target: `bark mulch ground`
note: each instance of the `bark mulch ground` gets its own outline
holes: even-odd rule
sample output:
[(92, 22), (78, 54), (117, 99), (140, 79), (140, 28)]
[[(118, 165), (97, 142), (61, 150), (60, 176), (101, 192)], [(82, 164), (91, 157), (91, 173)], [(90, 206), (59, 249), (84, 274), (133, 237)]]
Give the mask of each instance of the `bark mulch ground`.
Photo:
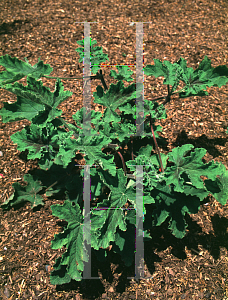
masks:
[[(54, 199), (44, 198), (45, 206), (38, 210), (32, 210), (28, 204), (17, 210), (13, 209), (5, 212), (0, 208), (0, 299), (181, 299), (228, 299), (228, 206), (219, 204), (211, 195), (203, 203), (198, 214), (185, 216), (189, 225), (187, 235), (181, 240), (175, 238), (167, 228), (167, 222), (151, 231), (152, 241), (145, 243), (145, 275), (151, 278), (142, 279), (137, 282), (126, 279), (134, 276), (134, 264), (130, 268), (125, 267), (119, 256), (109, 251), (107, 264), (98, 263), (92, 255), (92, 276), (100, 276), (101, 280), (89, 280), (85, 282), (75, 282), (61, 286), (50, 285), (49, 277), (51, 269), (56, 259), (64, 250), (52, 250), (50, 246), (55, 233), (63, 230), (58, 218), (52, 216), (50, 205), (65, 202), (61, 197)], [(228, 53), (227, 35), (228, 31), (228, 2), (224, 0), (149, 1), (142, 0), (132, 1), (108, 1), (6, 0), (0, 2), (0, 55), (8, 54), (23, 60), (26, 56), (32, 65), (37, 63), (39, 57), (54, 68), (52, 76), (69, 77), (83, 74), (83, 64), (78, 62), (79, 55), (75, 50), (78, 46), (75, 41), (83, 39), (84, 28), (82, 23), (74, 22), (98, 22), (91, 24), (91, 35), (109, 56), (109, 64), (135, 64), (136, 25), (129, 26), (129, 22), (151, 22), (144, 24), (144, 64), (153, 64), (153, 58), (174, 62), (181, 57), (185, 58), (189, 67), (197, 68), (199, 62), (207, 55), (211, 60), (212, 66), (227, 65)], [(228, 86), (208, 89), (209, 97), (192, 97), (180, 100), (175, 95), (167, 106), (167, 119), (157, 123), (163, 126), (162, 136), (168, 140), (168, 146), (160, 150), (165, 153), (178, 146), (189, 143), (207, 150), (204, 161), (214, 160), (223, 163), (228, 170), (228, 136), (226, 132), (228, 125)], [(31, 123), (26, 120), (1, 124), (0, 133), (0, 171), (4, 176), (0, 181), (1, 204), (13, 193), (12, 183), (16, 182), (23, 183), (23, 175), (37, 167), (37, 161), (28, 161), (24, 153), (17, 152), (17, 146), (11, 141), (10, 136)], [(62, 80), (66, 90), (74, 91), (72, 97), (57, 107), (63, 110), (63, 115), (70, 123), (72, 114), (83, 106), (83, 80)], [(144, 96), (149, 100), (166, 93), (161, 78), (156, 79), (145, 76)], [(11, 93), (0, 89), (0, 109), (6, 101), (15, 102), (17, 98)], [(44, 84), (54, 90), (55, 80), (42, 78)], [(96, 85), (101, 83), (94, 80), (91, 84), (91, 92), (96, 91)], [(103, 106), (92, 103), (92, 109), (103, 111)], [(105, 79), (107, 79), (110, 69), (104, 66)], [(107, 84), (116, 83), (110, 79)]]

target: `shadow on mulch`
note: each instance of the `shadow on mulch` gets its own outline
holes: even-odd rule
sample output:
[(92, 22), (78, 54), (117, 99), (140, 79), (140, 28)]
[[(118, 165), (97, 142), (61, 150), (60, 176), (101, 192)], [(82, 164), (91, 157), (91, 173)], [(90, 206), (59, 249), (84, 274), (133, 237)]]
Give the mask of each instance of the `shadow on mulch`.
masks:
[(23, 20), (17, 19), (19, 20), (15, 20), (12, 22), (3, 22), (0, 26), (0, 35), (3, 35), (7, 34), (14, 35), (16, 31), (19, 31), (22, 26), (26, 23), (30, 23), (30, 21), (28, 20)]
[[(215, 235), (202, 233), (202, 229), (196, 222), (192, 220), (190, 216), (186, 215), (185, 219), (187, 222), (189, 231), (185, 237), (181, 240), (174, 237), (168, 229), (168, 219), (160, 226), (150, 230), (152, 240), (148, 242), (144, 243), (144, 259), (147, 266), (148, 270), (152, 277), (155, 270), (155, 262), (162, 262), (162, 259), (153, 251), (162, 251), (171, 246), (172, 250), (171, 253), (176, 257), (182, 260), (186, 259), (185, 246), (189, 249), (198, 249), (198, 243), (210, 252), (214, 259), (219, 259), (219, 248), (222, 246), (228, 249), (228, 234), (225, 232), (228, 225), (228, 220), (225, 218), (221, 218), (217, 215), (214, 215), (211, 219), (213, 224)], [(126, 267), (120, 257), (120, 255), (113, 252), (108, 252), (107, 258), (105, 262), (99, 262), (96, 257), (92, 250), (91, 258), (92, 256), (92, 263), (91, 277), (99, 277), (98, 270), (102, 273), (102, 279), (111, 284), (115, 279), (113, 276), (112, 263), (119, 266), (115, 269), (115, 273), (121, 274), (116, 287), (116, 293), (123, 293), (130, 284), (130, 279), (127, 277), (133, 277), (135, 272), (135, 267), (134, 262), (131, 267)], [(55, 286), (57, 291), (66, 291), (77, 290), (87, 299), (93, 299), (101, 296), (105, 292), (105, 288), (100, 279), (89, 279), (78, 282), (73, 280), (68, 284)], [(212, 248), (208, 249), (208, 244), (212, 244)]]
[(213, 158), (217, 157), (222, 155), (222, 153), (216, 149), (215, 145), (224, 146), (228, 140), (228, 137), (224, 138), (220, 138), (208, 139), (206, 135), (204, 134), (196, 138), (189, 138), (185, 130), (182, 130), (178, 135), (175, 142), (172, 143), (173, 147), (181, 146), (185, 144), (191, 144), (196, 148), (205, 148), (209, 154), (213, 156)]
[[(214, 229), (214, 234), (207, 234), (202, 232), (202, 228), (186, 213), (185, 219), (188, 225), (188, 232), (183, 239), (178, 239), (174, 237), (168, 228), (168, 219), (160, 226), (149, 230), (152, 237), (151, 241), (144, 243), (144, 259), (147, 266), (148, 270), (152, 277), (155, 270), (155, 263), (157, 262), (161, 263), (162, 259), (153, 251), (163, 251), (170, 247), (172, 248), (171, 253), (179, 259), (184, 260), (187, 258), (185, 248), (192, 249), (192, 253), (199, 251), (198, 247), (199, 243), (203, 248), (208, 250), (215, 260), (219, 259), (220, 247), (224, 247), (228, 250), (228, 235), (226, 231), (228, 224), (228, 220), (227, 219), (216, 214), (210, 218)], [(113, 276), (113, 264), (117, 266), (115, 273), (121, 274), (118, 280), (118, 284), (116, 287), (116, 292), (122, 294), (130, 284), (130, 279), (127, 277), (134, 277), (135, 271), (135, 267), (134, 262), (131, 267), (126, 267), (121, 259), (120, 255), (113, 252), (107, 252), (107, 257), (105, 263), (98, 261), (92, 249), (92, 264), (91, 277), (99, 277), (98, 270), (102, 275), (102, 281), (97, 279), (83, 280), (79, 282), (73, 280), (68, 284), (60, 285), (56, 287), (57, 291), (67, 291), (79, 289), (79, 292), (87, 299), (93, 299), (101, 296), (105, 291), (105, 281), (111, 284), (115, 279)], [(222, 154), (216, 149), (215, 144), (224, 145), (227, 140), (219, 138), (210, 140), (204, 135), (198, 138), (190, 139), (186, 134), (184, 129), (178, 136), (173, 146), (179, 146), (190, 143), (196, 147), (205, 148), (214, 158)], [(166, 144), (167, 140), (162, 138), (158, 142), (163, 149), (167, 150)], [(140, 147), (148, 144), (147, 138), (139, 144), (134, 143)], [(209, 202), (209, 196), (201, 202), (201, 205), (205, 204)], [(147, 212), (154, 206), (153, 205), (146, 205)]]
[[(228, 223), (228, 219), (221, 217), (217, 214), (211, 215), (211, 220), (214, 231), (214, 234), (207, 234), (202, 231), (202, 227), (187, 214), (184, 217), (188, 225), (186, 236), (182, 239), (175, 238), (168, 228), (169, 218), (162, 225), (149, 230), (152, 240), (144, 243), (144, 258), (149, 274), (147, 278), (153, 277), (156, 262), (160, 263), (164, 260), (155, 252), (165, 251), (168, 247), (171, 247), (171, 252), (177, 259), (184, 260), (187, 258), (185, 250), (186, 247), (194, 253), (199, 253), (198, 245), (201, 245), (204, 249), (208, 250), (215, 260), (219, 259), (220, 251), (220, 247), (225, 247), (228, 251), (228, 235), (227, 231)], [(133, 263), (130, 267), (126, 267), (120, 256), (112, 251), (107, 251), (107, 256), (105, 263), (98, 260), (92, 248), (91, 251), (91, 277), (101, 277), (102, 273), (102, 279), (88, 279), (77, 282), (73, 279), (70, 283), (56, 286), (56, 291), (69, 291), (76, 290), (83, 295), (83, 299), (94, 299), (102, 296), (105, 292), (106, 282), (110, 284), (117, 280), (113, 274), (119, 274), (118, 283), (115, 288), (117, 293), (124, 293), (130, 285), (130, 279), (127, 277), (134, 277), (135, 271), (135, 264)], [(175, 147), (191, 143), (194, 147), (205, 148), (214, 158), (222, 154), (216, 149), (215, 145), (225, 145), (227, 138), (224, 139), (220, 138), (209, 140), (204, 134), (200, 137), (192, 139), (187, 136), (184, 129), (177, 137), (175, 142), (171, 144)], [(163, 148), (163, 150), (168, 151), (167, 144), (167, 139), (161, 137), (158, 141), (159, 147)], [(139, 143), (135, 143), (137, 149), (146, 144), (147, 146), (149, 138), (145, 138)], [(52, 196), (57, 199), (64, 199), (64, 193), (61, 192)], [(123, 156), (126, 162), (130, 158), (128, 151), (123, 151)], [(211, 202), (208, 195), (201, 203), (201, 205)], [(64, 227), (67, 223), (60, 220), (56, 223), (60, 226)], [(21, 159), (27, 160), (25, 151), (19, 155)], [(153, 209), (153, 204), (145, 206), (148, 212)], [(117, 167), (121, 167), (121, 161), (116, 161)], [(13, 208), (16, 210), (25, 205), (23, 204)], [(40, 210), (40, 206), (33, 208), (33, 211)], [(29, 170), (32, 175), (36, 170)], [(134, 148), (134, 154), (138, 150)], [(161, 286), (166, 284), (161, 282)]]

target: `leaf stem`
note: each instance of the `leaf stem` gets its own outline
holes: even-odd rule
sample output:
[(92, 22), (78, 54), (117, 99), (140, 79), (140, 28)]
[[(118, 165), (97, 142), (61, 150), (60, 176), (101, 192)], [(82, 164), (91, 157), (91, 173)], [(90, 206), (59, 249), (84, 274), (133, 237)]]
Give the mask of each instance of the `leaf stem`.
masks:
[(101, 68), (99, 74), (97, 71), (96, 75), (89, 76), (77, 77), (61, 77), (49, 76), (43, 75), (42, 77), (53, 79), (71, 80), (79, 79), (90, 78), (91, 80), (94, 79), (100, 79), (103, 86), (106, 91), (108, 88), (104, 79), (104, 77), (102, 73), (102, 72)]
[(161, 96), (156, 98), (154, 98), (151, 100), (150, 101), (162, 100), (160, 99), (166, 98), (166, 95)]
[(134, 160), (133, 147), (133, 141), (132, 136), (130, 137), (131, 141), (131, 150), (132, 160)]
[(125, 177), (127, 173), (126, 166), (124, 159), (122, 155), (119, 151), (115, 152), (118, 153), (121, 159), (124, 171)]
[(109, 89), (108, 88), (104, 79), (104, 77), (102, 73), (102, 71), (100, 68), (100, 74), (98, 75), (100, 75), (99, 79), (101, 79), (102, 84), (105, 90)]
[(68, 174), (72, 172), (72, 171), (74, 167), (73, 165), (70, 170), (69, 173), (65, 174), (66, 175), (64, 175), (56, 181), (50, 185), (50, 186), (45, 189), (45, 193), (52, 187), (57, 184), (57, 183), (61, 181), (68, 176), (70, 176), (70, 174)]
[(79, 77), (61, 77), (49, 76), (43, 75), (42, 77), (53, 79), (57, 79), (70, 80), (80, 79), (89, 78), (92, 80), (93, 79), (99, 79), (101, 78), (99, 72), (98, 74), (98, 71), (96, 75), (87, 76)]
[[(170, 88), (168, 84), (167, 88), (168, 86), (168, 94), (166, 95), (155, 98), (154, 97), (151, 101), (161, 100), (161, 99), (165, 98), (165, 100), (158, 106), (163, 105), (164, 105), (170, 101), (172, 95), (174, 95), (174, 94), (182, 92), (185, 88), (186, 86), (179, 90), (174, 92), (170, 92)], [(157, 109), (154, 110), (157, 111)]]
[[(56, 117), (63, 123), (63, 125), (71, 131), (72, 129), (68, 124), (63, 118), (59, 116), (60, 117)], [(73, 134), (75, 138), (78, 138), (79, 134), (78, 136), (75, 132)], [(75, 125), (78, 127), (80, 126)]]
[[(167, 88), (168, 90), (168, 94), (165, 96), (161, 98), (165, 98), (165, 100), (158, 106), (163, 105), (163, 107), (166, 103), (170, 102), (171, 98), (171, 97), (173, 93), (170, 92), (170, 88), (168, 84)], [(158, 107), (154, 110), (157, 112), (158, 111)], [(154, 100), (156, 99), (152, 99), (152, 101)]]
[[(150, 124), (151, 128), (151, 132), (152, 132), (155, 145), (156, 149), (158, 155), (161, 168), (162, 172), (164, 172), (164, 170), (161, 158), (160, 153), (155, 136), (153, 128), (152, 123), (151, 115), (149, 115)], [(162, 104), (164, 105), (170, 101), (170, 95), (171, 97), (170, 88), (168, 84), (167, 89), (168, 89), (168, 93), (166, 96), (161, 97), (159, 98), (163, 98), (165, 97), (165, 101)], [(126, 166), (124, 159), (120, 151), (117, 151), (117, 152), (121, 159), (125, 175), (125, 177), (127, 173)], [(104, 79), (102, 72), (102, 70), (100, 70), (100, 74), (97, 73), (96, 75), (98, 75), (103, 85), (105, 90), (107, 90), (107, 86)], [(60, 117), (57, 118), (70, 130), (72, 130), (64, 119)], [(132, 160), (134, 160), (133, 147), (133, 141), (131, 136), (131, 152)], [(108, 144), (108, 147), (113, 148), (114, 148), (119, 145), (115, 144)], [(74, 135), (77, 139), (78, 136), (75, 132)], [(77, 127), (81, 129), (83, 128), (81, 127), (76, 124)], [(157, 112), (157, 107), (156, 110)]]
[(184, 87), (179, 90), (172, 93), (173, 94), (179, 93), (183, 91), (184, 89), (185, 91), (186, 86), (186, 84)]
[(161, 158), (159, 149), (157, 143), (154, 132), (153, 128), (151, 114), (149, 117), (150, 121), (151, 131), (152, 132), (155, 145), (156, 149), (159, 159), (160, 165), (162, 172), (164, 172), (164, 170)]

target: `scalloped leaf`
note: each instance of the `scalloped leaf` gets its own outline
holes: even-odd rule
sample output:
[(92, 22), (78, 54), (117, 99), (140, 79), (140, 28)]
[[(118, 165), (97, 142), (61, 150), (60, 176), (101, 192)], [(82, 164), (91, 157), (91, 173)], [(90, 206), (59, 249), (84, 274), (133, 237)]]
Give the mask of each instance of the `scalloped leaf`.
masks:
[(23, 180), (27, 182), (27, 186), (23, 186), (18, 183), (17, 182), (12, 184), (13, 187), (15, 191), (14, 192), (1, 206), (2, 210), (7, 210), (19, 204), (24, 204), (22, 203), (30, 202), (31, 204), (31, 208), (33, 208), (40, 205), (44, 205), (42, 196), (38, 194), (43, 188), (40, 181), (34, 181), (33, 176), (30, 174), (25, 174), (23, 178)]
[(175, 192), (170, 190), (168, 186), (163, 184), (158, 184), (157, 189), (152, 190), (152, 195), (156, 200), (156, 209), (154, 209), (153, 214), (154, 221), (153, 222), (153, 226), (159, 226), (169, 217), (169, 228), (174, 236), (181, 239), (185, 236), (186, 232), (187, 224), (184, 218), (186, 213), (190, 214), (194, 214), (198, 212), (200, 207), (200, 199), (194, 196), (188, 195), (189, 196), (184, 195), (184, 202), (183, 199), (183, 194)]
[(21, 60), (17, 58), (9, 56), (8, 54), (5, 55), (0, 57), (0, 65), (6, 68), (6, 71), (1, 72), (0, 75), (0, 86), (4, 88), (5, 88), (4, 85), (7, 84), (17, 81), (26, 76), (30, 76), (36, 79), (38, 79), (44, 75), (48, 75), (53, 71), (53, 67), (52, 69), (49, 64), (44, 64), (39, 57), (38, 63), (33, 66), (28, 63)]
[(225, 65), (216, 67), (216, 68), (211, 67), (211, 59), (210, 61), (206, 55), (201, 62), (196, 70), (187, 67), (187, 64), (185, 59), (181, 57), (178, 61), (172, 64), (171, 62), (167, 61), (162, 62), (158, 59), (154, 59), (154, 65), (147, 65), (144, 70), (144, 74), (149, 75), (155, 76), (156, 78), (161, 76), (165, 77), (163, 84), (173, 85), (172, 92), (174, 92), (179, 84), (180, 79), (186, 84), (183, 91), (179, 93), (179, 97), (182, 98), (193, 96), (204, 96), (209, 94), (205, 91), (207, 87), (216, 86), (220, 87), (224, 85), (228, 82), (228, 69)]
[(115, 73), (117, 72), (113, 70), (110, 71), (110, 75), (108, 76), (115, 78), (113, 79), (122, 80), (126, 80), (127, 82), (135, 80), (130, 76), (133, 74), (133, 70), (132, 72), (131, 69), (127, 66), (116, 66), (117, 69), (119, 74)]
[(139, 97), (143, 87), (143, 84), (140, 84), (139, 90), (136, 91), (135, 83), (125, 88), (123, 82), (119, 81), (116, 85), (112, 84), (110, 85), (109, 89), (105, 94), (103, 88), (100, 86), (97, 87), (97, 92), (93, 92), (94, 99), (94, 103), (100, 104), (106, 107), (107, 107), (104, 112), (103, 118), (103, 122), (117, 122), (121, 121), (121, 119), (117, 113), (114, 111), (118, 108), (128, 102), (138, 97)]
[(184, 180), (181, 175), (185, 173), (189, 178), (192, 185), (199, 189), (204, 189), (205, 187), (203, 181), (199, 176), (207, 176), (209, 179), (216, 180), (216, 176), (221, 174), (221, 170), (219, 164), (212, 161), (206, 164), (202, 163), (202, 159), (206, 153), (206, 150), (202, 148), (198, 148), (194, 149), (194, 151), (190, 153), (190, 156), (184, 157), (190, 150), (195, 147), (191, 144), (187, 144), (180, 147), (174, 148), (168, 155), (169, 161), (174, 163), (175, 165), (167, 168), (165, 174), (166, 180), (166, 184), (173, 184), (175, 192), (183, 192), (184, 188)]
[(46, 127), (47, 123), (50, 122), (62, 114), (62, 110), (57, 109), (57, 106), (70, 97), (74, 93), (68, 91), (64, 91), (64, 87), (62, 83), (59, 79), (56, 82), (55, 87), (55, 91), (52, 93), (49, 88), (45, 87), (41, 81), (37, 81), (31, 77), (27, 77), (27, 81), (28, 85), (26, 86), (18, 83), (5, 85), (3, 88), (17, 95), (17, 102), (10, 104), (4, 102), (4, 107), (0, 110), (0, 114), (2, 117), (2, 121), (3, 123), (27, 119), (33, 123), (42, 127)]
[(64, 231), (55, 235), (54, 239), (51, 244), (51, 249), (61, 249), (64, 245), (67, 249), (59, 260), (58, 258), (54, 267), (55, 270), (51, 273), (50, 279), (52, 284), (61, 284), (69, 282), (70, 278), (80, 282), (82, 278), (81, 274), (84, 268), (84, 262), (88, 262), (89, 257), (83, 241), (83, 228), (82, 224), (83, 218), (79, 205), (72, 206), (72, 204), (70, 201), (66, 200), (63, 205), (56, 204), (51, 206), (52, 214), (60, 219), (62, 219), (68, 222), (68, 224)]
[(92, 68), (91, 69), (91, 73), (96, 74), (100, 69), (99, 65), (103, 62), (107, 61), (105, 60), (109, 61), (108, 55), (103, 53), (103, 48), (101, 47), (95, 46), (97, 47), (92, 47), (98, 42), (95, 40), (91, 41), (93, 40), (89, 37), (87, 37), (83, 40), (80, 40), (76, 42), (83, 48), (78, 48), (74, 51), (76, 51), (79, 53), (80, 57), (79, 62), (83, 62), (84, 60), (84, 42), (87, 46), (90, 42), (90, 58), (88, 61), (84, 61), (89, 64), (91, 63)]
[(205, 91), (207, 87), (215, 86), (220, 87), (224, 85), (228, 82), (228, 69), (225, 65), (214, 68), (211, 65), (211, 61), (206, 55), (199, 65), (199, 67), (195, 70), (192, 68), (187, 68), (186, 64), (186, 60), (182, 58), (176, 64), (180, 65), (183, 71), (180, 78), (186, 85), (184, 92), (179, 93), (179, 97), (182, 98), (193, 96), (201, 96), (208, 95), (208, 92)]

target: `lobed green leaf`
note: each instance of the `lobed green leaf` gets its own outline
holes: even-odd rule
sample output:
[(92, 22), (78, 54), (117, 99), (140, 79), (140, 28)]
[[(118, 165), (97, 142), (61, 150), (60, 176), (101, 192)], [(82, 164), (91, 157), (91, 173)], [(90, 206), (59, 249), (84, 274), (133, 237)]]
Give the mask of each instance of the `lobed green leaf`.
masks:
[(53, 70), (50, 66), (49, 64), (45, 64), (39, 59), (38, 63), (33, 66), (26, 62), (14, 57), (14, 58), (7, 54), (5, 55), (0, 57), (0, 65), (6, 68), (6, 71), (1, 72), (0, 75), (0, 87), (4, 87), (5, 89), (4, 85), (17, 81), (26, 76), (29, 76), (35, 78), (36, 80), (43, 76), (44, 75), (49, 75)]

